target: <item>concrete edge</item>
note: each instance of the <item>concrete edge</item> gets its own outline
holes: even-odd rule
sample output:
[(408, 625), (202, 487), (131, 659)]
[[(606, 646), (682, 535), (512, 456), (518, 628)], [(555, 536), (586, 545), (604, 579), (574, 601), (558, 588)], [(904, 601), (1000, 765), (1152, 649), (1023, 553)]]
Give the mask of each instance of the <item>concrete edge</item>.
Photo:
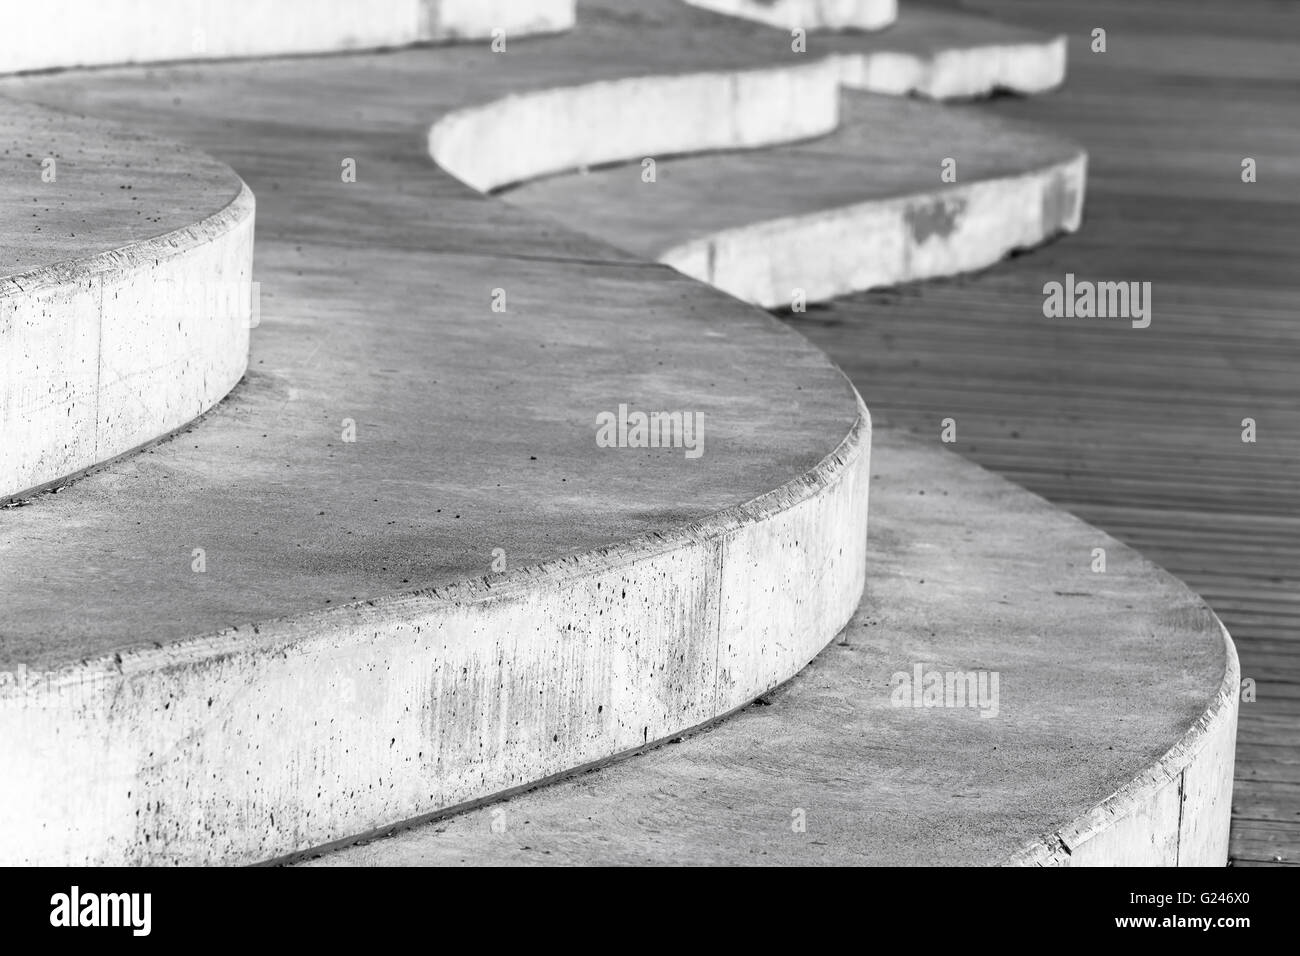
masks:
[(156, 440), (209, 410), (239, 382), (247, 367), (250, 328), (256, 321), (252, 275), (255, 198), (245, 183), (232, 173), (239, 190), (227, 205), (192, 225), (83, 258), (70, 259), (0, 279), (0, 331), (7, 357), (0, 370), (23, 388), (7, 390), (0, 401), (0, 425), (7, 439), (0, 454), (0, 501), (16, 499)]
[[(37, 769), (4, 794), (0, 818), (41, 823), (7, 828), (22, 835), (5, 849), (6, 859), (27, 863), (253, 862), (280, 857), (478, 800), (666, 739), (725, 714), (794, 676), (849, 620), (864, 588), (870, 421), (859, 395), (844, 381), (858, 412), (849, 434), (817, 466), (766, 494), (693, 524), (505, 575), (220, 634), (19, 676), (0, 695), (8, 727), (0, 739), (0, 762)], [(591, 108), (626, 117), (628, 92), (696, 108), (700, 135), (731, 147), (815, 135), (838, 121), (838, 83), (832, 61), (784, 69), (625, 80), (509, 98), (527, 108), (551, 95), (567, 99), (583, 129)], [(66, 768), (78, 768), (78, 786), (59, 786)], [(475, 156), (495, 154), (474, 141)]]
[(1225, 866), (1228, 858), (1237, 716), (1239, 711), (1240, 667), (1234, 641), (1216, 614), (1224, 643), (1225, 669), (1219, 689), (1203, 713), (1157, 762), (1095, 807), (1046, 836), (1030, 842), (1010, 856), (1002, 865), (1021, 866)]
[(666, 249), (656, 257), (676, 270), (764, 308), (789, 308), (796, 289), (811, 303), (869, 289), (974, 271), (991, 266), (1015, 250), (1039, 245), (1062, 233), (1075, 232), (1081, 224), (1086, 186), (1087, 155), (1081, 150), (1069, 158), (1025, 173), (984, 179), (722, 230)]
[(407, 46), (422, 42), (471, 41), (555, 33), (571, 29), (575, 21), (575, 0), (371, 0), (363, 5), (347, 0), (179, 0), (47, 0), (37, 8), (16, 6), (6, 13), (6, 32), (0, 35), (0, 74), (86, 67), (362, 51)]
[(283, 857), (484, 799), (646, 746), (726, 714), (798, 673), (852, 617), (864, 586), (871, 419), (858, 397), (858, 418), (840, 445), (813, 469), (766, 494), (666, 535), (652, 535), (488, 579), (348, 607), (21, 676), (19, 684), (0, 688), (0, 764), (31, 768), (0, 795), (6, 864), (248, 863)]
[(691, 152), (761, 147), (813, 138), (833, 131), (839, 124), (839, 79), (836, 61), (826, 58), (791, 66), (644, 76), (518, 93), (448, 113), (430, 127), (427, 146), (434, 161), (457, 179), (484, 193), (526, 180), (594, 165)]
[(184, 254), (193, 248), (221, 237), (255, 212), (255, 198), (251, 190), (233, 170), (228, 170), (232, 178), (239, 186), (231, 200), (219, 209), (196, 222), (147, 238), (85, 256), (76, 256), (18, 273), (0, 275), (0, 303), (65, 285), (80, 279), (91, 278), (144, 266), (159, 260)]
[(897, 17), (897, 0), (838, 0), (829, 4), (823, 0), (720, 0), (683, 0), (690, 5), (719, 14), (758, 22), (781, 29), (878, 31), (892, 25)]
[(1000, 90), (1029, 96), (1049, 91), (1064, 84), (1067, 70), (1067, 37), (1061, 35), (1034, 42), (987, 44), (942, 50), (928, 57), (909, 52), (884, 50), (858, 53), (840, 53), (835, 55), (841, 74), (841, 83), (848, 88), (888, 95), (918, 95), (937, 100), (958, 100), (985, 97)]
[(419, 35), (421, 40), (440, 42), (461, 42), (493, 38), (496, 30), (506, 41), (511, 36), (537, 36), (564, 32), (574, 28), (576, 21), (575, 0), (445, 0), (421, 0), (423, 15)]

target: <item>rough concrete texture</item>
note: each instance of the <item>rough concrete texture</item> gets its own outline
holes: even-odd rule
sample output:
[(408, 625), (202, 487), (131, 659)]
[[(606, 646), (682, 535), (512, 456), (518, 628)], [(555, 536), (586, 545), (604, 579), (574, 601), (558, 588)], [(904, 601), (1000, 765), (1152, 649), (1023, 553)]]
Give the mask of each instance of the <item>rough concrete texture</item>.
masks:
[[(718, 716), (794, 674), (844, 625), (860, 596), (865, 566), (867, 420), (852, 388), (823, 356), (771, 318), (721, 294), (472, 192), (431, 163), (420, 147), (432, 122), (473, 96), (599, 72), (608, 48), (583, 61), (593, 37), (577, 35), (517, 57), (478, 49), (429, 49), (379, 56), (100, 72), (93, 81), (57, 76), (8, 80), (6, 91), (172, 132), (231, 162), (262, 197), (258, 252), (263, 307), (249, 377), (228, 401), (187, 433), (0, 515), (0, 648), (6, 668), (0, 763), (20, 769), (2, 796), (7, 860), (33, 862), (250, 861), (297, 851), (474, 800), (630, 749)], [(619, 406), (700, 414), (705, 424), (702, 458), (675, 448), (598, 448), (595, 415)], [(595, 36), (640, 48), (646, 38), (614, 17), (595, 22)], [(356, 160), (356, 183), (340, 179), (346, 159)], [(491, 310), (496, 288), (506, 292), (506, 312)]]
[(0, 73), (96, 65), (312, 53), (403, 46), (422, 41), (481, 39), (503, 30), (506, 38), (565, 30), (574, 24), (574, 0), (337, 0), (48, 0), (37, 5), (13, 3), (5, 10), (4, 31), (0, 36)]
[[(792, 682), (710, 730), (542, 789), (312, 860), (313, 865), (611, 864), (1111, 864), (1127, 862), (1223, 865), (1226, 848), (1237, 674), (1235, 652), (1213, 613), (1187, 588), (1116, 541), (1030, 494), (923, 439), (877, 429), (873, 441), (869, 577), (863, 603), (844, 633)], [(911, 674), (918, 663), (926, 671), (997, 671), (1000, 677), (996, 717), (983, 718), (978, 707), (894, 707), (895, 673)], [(1105, 574), (1090, 570), (1096, 546), (1108, 552)]]
[[(845, 93), (840, 129), (819, 140), (758, 151), (660, 159), (652, 182), (645, 181), (640, 163), (530, 182), (503, 194), (503, 198), (646, 258), (656, 259), (739, 298), (768, 307), (790, 307), (795, 289), (808, 301), (825, 300), (845, 293), (985, 268), (1014, 250), (1030, 247), (1081, 224), (1087, 158), (1074, 143), (980, 115), (906, 100)], [(956, 182), (940, 182), (944, 161), (952, 161)]]
[(28, 492), (152, 441), (208, 410), (238, 382), (246, 368), (252, 311), (253, 195), (229, 168), (188, 147), (142, 135), (114, 125), (0, 99), (0, 203), (8, 213), (0, 224), (0, 481), (0, 500)]
[(824, 59), (794, 65), (755, 70), (637, 77), (517, 95), (451, 113), (430, 127), (429, 153), (445, 170), (482, 192), (533, 178), (587, 166), (675, 153), (752, 148), (819, 136), (831, 132), (838, 124), (839, 80), (834, 62)]
[(727, 15), (749, 19), (786, 29), (801, 28), (805, 30), (827, 29), (840, 30), (846, 29), (879, 30), (893, 23), (897, 15), (897, 0), (685, 0), (693, 5)]

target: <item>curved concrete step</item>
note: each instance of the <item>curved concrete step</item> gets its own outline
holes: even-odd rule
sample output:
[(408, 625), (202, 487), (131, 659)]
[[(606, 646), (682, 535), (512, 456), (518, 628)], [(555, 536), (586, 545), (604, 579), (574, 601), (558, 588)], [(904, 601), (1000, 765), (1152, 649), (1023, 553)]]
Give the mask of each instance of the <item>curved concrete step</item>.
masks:
[[(486, 95), (632, 68), (634, 51), (645, 50), (643, 68), (686, 69), (694, 58), (609, 14), (570, 36), (535, 43), (503, 58), (485, 47), (409, 51), (390, 55), (98, 73), (93, 83), (60, 75), (9, 80), (6, 93), (85, 110), (185, 138), (232, 162), (261, 198), (258, 259), (263, 311), (246, 382), (196, 428), (0, 516), (0, 670), (0, 764), (19, 769), (0, 791), (7, 862), (247, 862), (272, 858), (478, 800), (662, 739), (731, 711), (804, 667), (851, 616), (863, 586), (869, 420), (853, 389), (824, 357), (768, 316), (712, 290), (467, 190), (414, 148), (431, 122)], [(621, 407), (701, 416), (703, 446), (606, 448), (597, 444), (599, 417)], [(702, 16), (679, 4), (660, 26), (665, 41)], [(732, 57), (762, 62), (741, 34)], [(617, 63), (596, 39), (623, 44)], [(355, 160), (355, 183), (339, 174)]]
[[(1065, 36), (1053, 36), (954, 11), (949, 7), (929, 5), (923, 0), (815, 0), (685, 0), (694, 5), (790, 31), (778, 39), (790, 52), (834, 59), (846, 87), (892, 95), (915, 94), (936, 99), (957, 99), (984, 96), (997, 91), (1027, 94), (1040, 93), (1060, 85), (1065, 79), (1067, 52)], [(855, 32), (890, 27), (876, 36)]]
[(254, 322), (252, 282), (254, 196), (230, 168), (184, 145), (141, 135), (110, 123), (51, 112), (0, 98), (0, 203), (7, 212), (0, 224), (0, 460), (0, 501), (21, 495), (128, 452), (175, 429), (209, 409), (239, 381), (246, 368), (250, 325)]
[(807, 30), (877, 30), (889, 26), (897, 17), (897, 0), (684, 0), (692, 5), (727, 15), (752, 20), (785, 29), (801, 28)]
[[(842, 635), (790, 683), (717, 726), (618, 763), (478, 809), (313, 859), (309, 865), (1094, 865), (1222, 866), (1226, 860), (1239, 675), (1235, 650), (1215, 615), (1184, 585), (1097, 529), (929, 441), (879, 428), (873, 437), (870, 570), (863, 603)], [(947, 697), (927, 691), (935, 674), (974, 675), (974, 695), (962, 701), (970, 678), (954, 679)], [(1096, 547), (1106, 551), (1106, 572), (1094, 573)]]
[(892, 95), (911, 93), (935, 99), (966, 99), (1003, 91), (1021, 94), (1042, 93), (1060, 85), (1065, 79), (1067, 59), (1066, 37), (1053, 36), (978, 17), (964, 15), (942, 7), (930, 7), (920, 0), (903, 0), (897, 23), (880, 35), (832, 35), (809, 38), (809, 53), (833, 52), (840, 68), (842, 82), (849, 88)]
[(299, 54), (405, 46), (419, 42), (492, 38), (497, 30), (507, 43), (513, 37), (567, 30), (574, 24), (574, 0), (370, 0), (362, 4), (352, 0), (45, 0), (39, 5), (12, 4), (5, 12), (5, 31), (0, 36), (0, 73), (115, 64)]
[[(1080, 226), (1086, 179), (1086, 154), (1069, 141), (972, 112), (864, 94), (845, 94), (839, 129), (820, 140), (750, 152), (658, 159), (650, 182), (643, 163), (530, 182), (503, 194), (506, 201), (544, 215), (764, 307), (780, 308), (868, 289), (975, 270)], [(948, 167), (956, 182), (941, 181)]]

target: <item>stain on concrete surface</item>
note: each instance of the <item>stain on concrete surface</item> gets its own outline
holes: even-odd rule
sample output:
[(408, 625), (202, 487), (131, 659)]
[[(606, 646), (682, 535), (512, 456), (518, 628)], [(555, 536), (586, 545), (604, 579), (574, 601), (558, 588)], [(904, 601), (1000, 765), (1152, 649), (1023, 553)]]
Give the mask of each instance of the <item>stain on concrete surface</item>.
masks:
[(965, 199), (938, 199), (919, 203), (908, 207), (904, 215), (907, 226), (914, 240), (920, 245), (935, 236), (946, 238), (954, 232), (967, 205)]

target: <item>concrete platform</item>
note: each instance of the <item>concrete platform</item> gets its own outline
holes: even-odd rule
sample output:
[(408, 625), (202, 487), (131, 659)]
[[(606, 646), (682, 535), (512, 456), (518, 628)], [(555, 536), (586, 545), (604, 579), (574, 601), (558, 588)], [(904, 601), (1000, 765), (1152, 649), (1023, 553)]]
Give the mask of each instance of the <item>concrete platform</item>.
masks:
[[(873, 439), (870, 572), (862, 606), (838, 639), (790, 683), (717, 726), (615, 764), (486, 807), (313, 859), (309, 865), (1223, 865), (1226, 855), (1239, 673), (1235, 651), (1214, 614), (1186, 587), (1115, 540), (930, 441), (879, 428)], [(987, 706), (915, 706), (899, 674), (911, 685), (917, 667), (930, 672), (984, 672)], [(1106, 573), (1092, 571), (1094, 547), (1107, 550)]]
[(0, 225), (0, 394), (0, 501), (24, 495), (155, 440), (207, 411), (239, 381), (246, 369), (250, 326), (255, 320), (252, 287), (254, 199), (235, 172), (188, 146), (147, 136), (116, 125), (0, 99), (0, 204), (7, 212)]
[[(979, 114), (908, 100), (849, 92), (842, 101), (839, 128), (818, 140), (761, 150), (658, 159), (649, 183), (639, 163), (537, 180), (502, 193), (504, 199), (645, 258), (656, 260), (740, 298), (768, 308), (790, 308), (796, 296), (806, 303), (873, 288), (976, 270), (1080, 226), (1086, 181), (1086, 154), (1068, 140)], [(941, 181), (946, 161), (956, 181)]]

